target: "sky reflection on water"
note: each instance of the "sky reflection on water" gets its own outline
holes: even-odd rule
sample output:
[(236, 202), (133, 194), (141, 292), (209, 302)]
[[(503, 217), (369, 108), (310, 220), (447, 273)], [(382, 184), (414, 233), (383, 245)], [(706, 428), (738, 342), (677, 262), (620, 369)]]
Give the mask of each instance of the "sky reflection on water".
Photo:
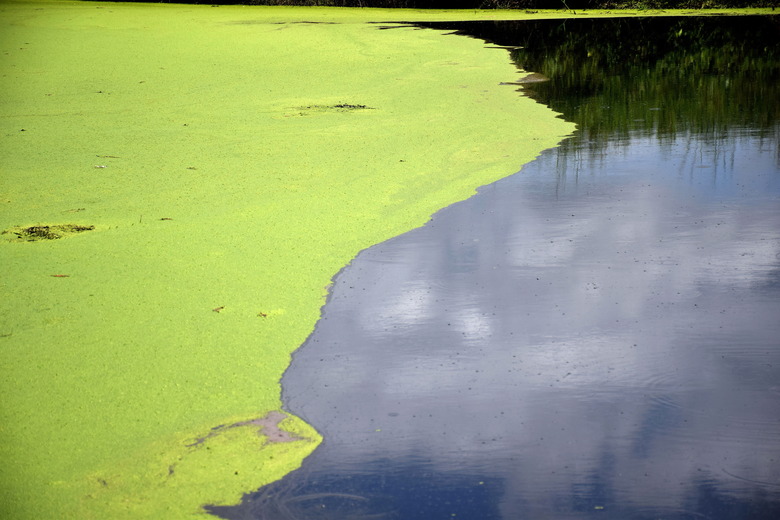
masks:
[(685, 509), (693, 489), (708, 483), (745, 499), (758, 488), (730, 475), (768, 483), (761, 490), (780, 490), (778, 393), (780, 382), (778, 271), (780, 248), (777, 171), (772, 153), (742, 157), (735, 146), (733, 161), (750, 167), (714, 176), (712, 171), (682, 171), (671, 164), (648, 163), (647, 149), (634, 143), (630, 153), (582, 168), (579, 175), (551, 176), (559, 160), (554, 151), (511, 178), (482, 190), (480, 197), (442, 212), (429, 226), (364, 252), (340, 277), (325, 318), (284, 382), (289, 408), (318, 426), (326, 437), (334, 470), (375, 460), (418, 460), (437, 472), (503, 480), (502, 519), (521, 513), (580, 510), (571, 501), (578, 495), (593, 506)]
[(268, 488), (246, 518), (287, 518), (267, 510), (295, 497), (315, 497), (287, 504), (289, 518), (367, 518), (372, 514), (401, 519), (468, 518), (776, 518), (780, 510), (780, 175), (777, 143), (737, 132), (732, 140), (691, 144), (683, 138), (662, 147), (654, 137), (634, 137), (630, 148), (614, 142), (595, 158), (586, 150), (563, 157), (551, 149), (516, 175), (480, 190), (479, 196), (441, 211), (428, 225), (365, 251), (339, 275), (317, 331), (296, 355), (283, 381), (288, 409), (315, 425), (327, 440), (300, 470)]
[(323, 317), (283, 378), (285, 406), (321, 431), (326, 441), (296, 472), (246, 498), (241, 508), (213, 508), (225, 518), (292, 519), (392, 518), (401, 520), (470, 519), (780, 519), (780, 149), (776, 124), (769, 129), (731, 128), (726, 136), (684, 131), (669, 138), (638, 130), (595, 146), (581, 133), (563, 147), (547, 151), (517, 174), (479, 190), (478, 196), (440, 211), (426, 226), (366, 250), (338, 275)]

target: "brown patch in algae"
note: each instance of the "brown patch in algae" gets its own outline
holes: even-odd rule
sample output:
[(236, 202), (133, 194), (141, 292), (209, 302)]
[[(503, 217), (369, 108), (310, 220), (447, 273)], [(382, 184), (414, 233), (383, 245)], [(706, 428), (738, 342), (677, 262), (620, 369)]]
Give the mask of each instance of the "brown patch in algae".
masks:
[(207, 435), (198, 439), (194, 442), (186, 446), (191, 447), (196, 446), (217, 435), (229, 429), (244, 426), (258, 426), (257, 435), (265, 436), (268, 443), (278, 443), (291, 442), (304, 439), (279, 428), (279, 423), (283, 420), (288, 417), (285, 413), (278, 411), (271, 411), (262, 417), (245, 421), (242, 421), (227, 425), (222, 425), (214, 427), (211, 432)]
[(25, 227), (15, 227), (2, 231), (2, 234), (11, 234), (16, 236), (10, 240), (28, 242), (44, 240), (51, 240), (63, 238), (71, 235), (93, 230), (96, 226), (90, 225), (62, 224), (60, 225), (41, 225)]

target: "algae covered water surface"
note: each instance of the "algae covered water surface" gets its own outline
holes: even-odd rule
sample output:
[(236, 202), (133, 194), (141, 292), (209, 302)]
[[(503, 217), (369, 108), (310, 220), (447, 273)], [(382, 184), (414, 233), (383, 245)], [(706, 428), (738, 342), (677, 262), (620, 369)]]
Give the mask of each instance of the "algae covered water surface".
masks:
[[(278, 382), (292, 352), (313, 330), (331, 277), (363, 248), (423, 224), (435, 210), (471, 195), (477, 187), (511, 173), (572, 131), (573, 126), (501, 83), (518, 79), (506, 51), (485, 49), (482, 42), (436, 31), (397, 27), (389, 31), (365, 22), (391, 18), (387, 13), (324, 10), (268, 9), (54, 2), (7, 2), (0, 4), (0, 145), (3, 159), (0, 198), (0, 245), (3, 265), (0, 328), (3, 404), (0, 413), (0, 516), (7, 518), (179, 518), (203, 515), (202, 504), (226, 504), (294, 469), (321, 439), (306, 423), (281, 413)], [(339, 21), (331, 24), (295, 23), (303, 21)]]

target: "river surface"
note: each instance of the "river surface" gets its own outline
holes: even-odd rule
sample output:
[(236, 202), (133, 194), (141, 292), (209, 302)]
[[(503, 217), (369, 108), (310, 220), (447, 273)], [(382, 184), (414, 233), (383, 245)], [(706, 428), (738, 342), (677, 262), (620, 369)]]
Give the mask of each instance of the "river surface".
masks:
[(504, 520), (527, 519), (780, 519), (780, 148), (776, 17), (740, 21), (667, 19), (660, 21), (517, 22), (453, 27), (504, 45), (524, 45), (511, 53), (520, 66), (551, 78), (524, 91), (580, 124), (577, 134), (508, 178), (480, 189), (477, 196), (438, 212), (428, 225), (366, 250), (337, 276), (322, 319), (305, 345), (297, 351), (283, 381), (285, 407), (317, 428), (326, 439), (301, 469), (247, 497), (240, 507), (210, 509), (223, 518), (283, 520), (292, 519)]

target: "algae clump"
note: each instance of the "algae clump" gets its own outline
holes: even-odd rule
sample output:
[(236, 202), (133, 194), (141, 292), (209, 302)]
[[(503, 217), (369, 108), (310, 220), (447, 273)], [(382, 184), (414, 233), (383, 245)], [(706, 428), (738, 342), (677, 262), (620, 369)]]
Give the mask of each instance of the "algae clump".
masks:
[(54, 240), (96, 229), (91, 225), (65, 224), (59, 224), (57, 225), (37, 225), (25, 227), (18, 226), (2, 231), (2, 234), (12, 236), (11, 240), (32, 242), (42, 240)]
[[(5, 2), (0, 5), (2, 195), (0, 199), (0, 229), (12, 230), (25, 223), (69, 223), (72, 212), (97, 230), (66, 240), (0, 240), (4, 276), (0, 301), (0, 387), (4, 400), (0, 413), (0, 516), (7, 518), (188, 518), (205, 515), (202, 505), (236, 503), (241, 495), (293, 471), (321, 440), (317, 432), (296, 417), (268, 416), (281, 408), (279, 381), (292, 353), (314, 329), (330, 279), (362, 249), (424, 224), (434, 211), (473, 194), (476, 188), (512, 173), (574, 129), (550, 111), (501, 84), (517, 76), (507, 53), (472, 39), (403, 27), (385, 30), (368, 23), (400, 15), (372, 11), (51, 2)], [(338, 24), (279, 23), (313, 18)]]

